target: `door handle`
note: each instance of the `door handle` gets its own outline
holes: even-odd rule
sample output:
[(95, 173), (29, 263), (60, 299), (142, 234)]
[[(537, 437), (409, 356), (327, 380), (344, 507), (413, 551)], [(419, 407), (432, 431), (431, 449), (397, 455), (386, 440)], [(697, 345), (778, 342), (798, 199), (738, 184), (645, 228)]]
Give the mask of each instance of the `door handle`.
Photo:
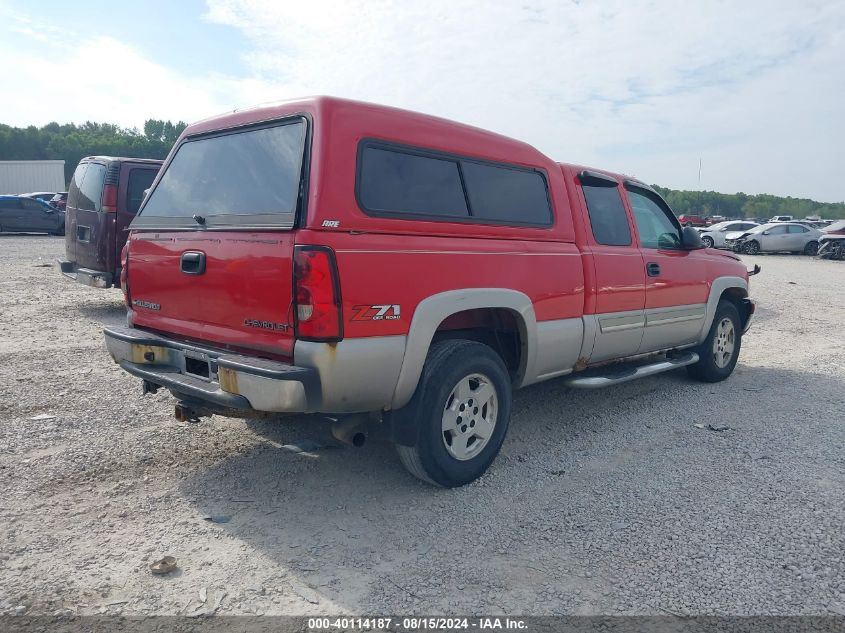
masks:
[(660, 268), (659, 264), (653, 262), (649, 262), (646, 268), (648, 276), (655, 277), (660, 275)]
[(206, 261), (205, 253), (197, 251), (186, 251), (181, 255), (180, 262), (180, 271), (186, 274), (197, 275), (205, 273)]

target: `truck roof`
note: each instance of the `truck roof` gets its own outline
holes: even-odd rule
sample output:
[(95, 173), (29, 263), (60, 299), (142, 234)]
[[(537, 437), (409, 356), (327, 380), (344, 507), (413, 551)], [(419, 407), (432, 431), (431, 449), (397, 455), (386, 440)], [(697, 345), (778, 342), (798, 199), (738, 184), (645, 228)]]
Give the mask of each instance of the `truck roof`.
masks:
[(476, 127), (439, 117), (388, 106), (328, 96), (314, 96), (298, 99), (269, 103), (218, 115), (190, 124), (183, 133), (183, 137), (268, 121), (299, 113), (309, 115), (322, 124), (328, 123), (334, 130), (336, 125), (348, 131), (358, 127), (371, 137), (379, 136), (373, 130), (383, 133), (386, 138), (394, 140), (403, 137), (414, 139), (414, 144), (421, 145), (420, 139), (427, 139), (427, 143), (436, 148), (452, 146), (475, 146), (478, 150), (477, 155), (483, 157), (498, 155), (512, 162), (529, 164), (550, 163), (550, 159), (528, 143)]

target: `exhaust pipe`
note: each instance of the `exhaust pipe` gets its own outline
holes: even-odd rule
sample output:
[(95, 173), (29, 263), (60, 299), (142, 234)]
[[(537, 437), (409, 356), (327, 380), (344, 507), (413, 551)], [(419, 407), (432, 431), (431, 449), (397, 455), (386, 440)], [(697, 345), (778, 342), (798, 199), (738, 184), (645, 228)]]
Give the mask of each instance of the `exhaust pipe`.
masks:
[(331, 428), (332, 436), (339, 441), (348, 445), (356, 447), (361, 447), (365, 444), (367, 437), (367, 431), (365, 425), (367, 418), (365, 415), (355, 415), (333, 420)]

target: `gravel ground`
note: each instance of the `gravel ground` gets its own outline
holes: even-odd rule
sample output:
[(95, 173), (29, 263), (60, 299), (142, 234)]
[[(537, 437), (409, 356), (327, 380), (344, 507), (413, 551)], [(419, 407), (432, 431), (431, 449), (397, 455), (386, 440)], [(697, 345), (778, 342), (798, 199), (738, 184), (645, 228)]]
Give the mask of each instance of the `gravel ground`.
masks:
[[(489, 473), (473, 485), (450, 491), (427, 487), (404, 472), (388, 439), (376, 430), (364, 449), (333, 446), (323, 419), (297, 416), (278, 423), (218, 418), (192, 425), (174, 421), (170, 394), (141, 397), (140, 382), (119, 370), (105, 352), (100, 328), (124, 321), (120, 292), (89, 289), (61, 278), (55, 260), (64, 253), (62, 238), (0, 235), (0, 613), (151, 614), (472, 613), (543, 614), (800, 614), (845, 613), (845, 433), (842, 414), (845, 389), (845, 264), (794, 256), (747, 257), (764, 269), (751, 283), (760, 307), (733, 378), (713, 386), (687, 381), (683, 370), (597, 392), (572, 391), (553, 381), (518, 392), (509, 437)], [(153, 576), (147, 567), (162, 555), (175, 555), (179, 569), (167, 576)], [(310, 453), (295, 453), (283, 447), (307, 438), (325, 446)], [(705, 427), (711, 422), (730, 427), (718, 433)], [(224, 524), (204, 520), (206, 516), (229, 518)]]

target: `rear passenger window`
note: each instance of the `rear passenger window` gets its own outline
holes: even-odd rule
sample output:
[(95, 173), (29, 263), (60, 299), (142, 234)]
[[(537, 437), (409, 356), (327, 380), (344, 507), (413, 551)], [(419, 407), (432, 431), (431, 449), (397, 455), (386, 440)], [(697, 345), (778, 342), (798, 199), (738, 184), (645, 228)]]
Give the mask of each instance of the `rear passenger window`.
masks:
[(794, 234), (799, 234), (808, 232), (808, 229), (806, 227), (799, 225), (790, 225), (788, 228), (788, 232)]
[(150, 187), (157, 173), (158, 170), (135, 168), (130, 171), (128, 180), (127, 191), (127, 202), (126, 206), (127, 212), (133, 214), (137, 213), (143, 199), (143, 192)]
[(525, 223), (547, 225), (551, 223), (551, 212), (545, 182), (542, 176), (536, 172), (507, 168), (465, 161), (460, 161), (472, 216), (499, 222)]
[(366, 210), (389, 213), (400, 213), (467, 218), (468, 213), (457, 162), (448, 160), (404, 153), (371, 147), (365, 147), (361, 158), (359, 194), (362, 205)]
[(72, 207), (77, 207), (79, 196), (79, 190), (88, 167), (88, 163), (80, 163), (75, 170), (70, 183), (68, 191), (67, 206)]
[(477, 161), (449, 155), (436, 155), (425, 150), (403, 149), (364, 144), (359, 155), (357, 190), (359, 203), (364, 210), (379, 215), (394, 215), (429, 216), (433, 219), (486, 223), (549, 226), (552, 222), (552, 213), (545, 179), (539, 171)]
[(89, 163), (78, 192), (77, 208), (85, 210), (101, 211), (101, 198), (106, 170), (104, 165), (96, 163)]
[(582, 177), (582, 188), (585, 197), (593, 235), (598, 244), (614, 246), (628, 246), (632, 243), (628, 217), (623, 205), (618, 185), (611, 185), (609, 180), (607, 183), (589, 180)]

